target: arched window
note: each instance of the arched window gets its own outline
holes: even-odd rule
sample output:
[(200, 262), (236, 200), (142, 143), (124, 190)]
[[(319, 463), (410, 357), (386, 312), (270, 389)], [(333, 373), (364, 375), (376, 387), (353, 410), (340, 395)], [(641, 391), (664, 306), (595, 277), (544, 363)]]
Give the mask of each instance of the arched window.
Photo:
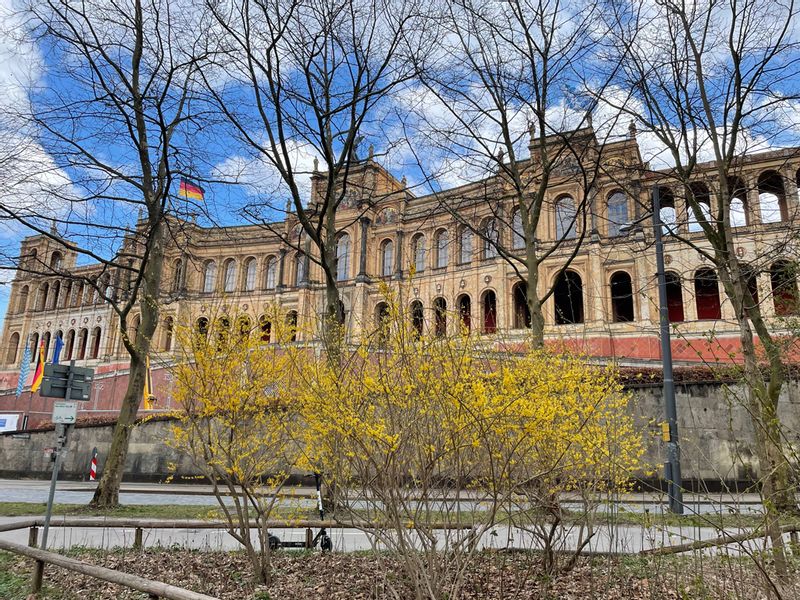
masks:
[(488, 290), (483, 293), (482, 299), (483, 325), (482, 331), (486, 334), (494, 334), (497, 330), (497, 305), (495, 292), (491, 290)]
[(788, 220), (788, 213), (785, 193), (782, 176), (775, 171), (765, 171), (759, 176), (758, 183), (759, 202), (762, 223), (771, 223), (784, 221)]
[(15, 332), (10, 337), (7, 355), (7, 363), (12, 364), (16, 363), (19, 345), (20, 337), (19, 333)]
[(495, 219), (490, 218), (485, 221), (482, 228), (482, 259), (491, 259), (498, 256), (498, 246), (500, 239), (499, 230)]
[(555, 282), (553, 297), (555, 306), (555, 318), (556, 324), (575, 324), (584, 322), (584, 310), (582, 280), (578, 273), (571, 270), (560, 272)]
[(447, 303), (445, 299), (440, 296), (433, 301), (435, 324), (435, 335), (439, 337), (444, 337), (447, 333)]
[(375, 318), (376, 328), (380, 330), (385, 328), (387, 326), (389, 315), (389, 305), (385, 302), (380, 302), (376, 305), (375, 312)]
[(266, 263), (266, 271), (265, 286), (267, 290), (275, 289), (277, 282), (277, 277), (278, 261), (275, 256), (268, 256)]
[(347, 281), (350, 277), (350, 239), (349, 235), (345, 233), (340, 236), (337, 243), (337, 262), (336, 273), (337, 281)]
[(458, 299), (459, 318), (463, 328), (468, 334), (471, 330), (471, 299), (469, 295), (463, 294)]
[(630, 322), (634, 321), (634, 302), (631, 276), (627, 272), (619, 271), (611, 275), (610, 284), (613, 322)]
[(199, 317), (196, 322), (195, 326), (196, 332), (199, 336), (203, 336), (203, 337), (207, 336), (209, 328), (209, 319), (205, 317)]
[(30, 350), (31, 362), (35, 364), (38, 360), (39, 334), (37, 333), (33, 333), (30, 340)]
[(296, 341), (297, 331), (298, 318), (298, 314), (296, 310), (292, 310), (287, 313), (286, 319), (286, 323), (288, 330), (289, 335), (292, 342)]
[(436, 263), (436, 268), (443, 268), (447, 267), (449, 259), (449, 236), (447, 230), (442, 229), (436, 232), (435, 237)]
[(523, 249), (525, 246), (524, 230), (522, 220), (522, 214), (520, 210), (516, 210), (512, 218), (512, 248), (516, 250)]
[(250, 257), (245, 261), (244, 274), (244, 291), (254, 291), (256, 287), (257, 269), (257, 262), (254, 257)]
[(101, 327), (95, 327), (92, 333), (92, 337), (91, 354), (90, 358), (95, 359), (99, 358), (100, 351), (102, 332)]
[(531, 324), (531, 315), (527, 301), (527, 292), (526, 285), (521, 282), (517, 282), (514, 286), (512, 290), (514, 310), (514, 329), (530, 328)]
[(424, 330), (424, 315), (422, 301), (415, 300), (411, 305), (411, 316), (413, 332), (418, 337), (422, 337)]
[(665, 275), (666, 290), (669, 322), (683, 322), (685, 319), (682, 292), (682, 286), (680, 277), (675, 272), (667, 272)]
[(17, 307), (17, 313), (21, 314), (25, 312), (27, 308), (29, 292), (29, 288), (27, 285), (22, 287), (19, 295)]
[(217, 268), (216, 262), (212, 260), (205, 262), (204, 273), (203, 293), (212, 293), (215, 291)]
[(381, 275), (385, 277), (392, 275), (394, 267), (394, 262), (393, 241), (387, 239), (382, 242), (381, 247)]
[(662, 225), (662, 231), (664, 235), (677, 231), (677, 214), (674, 195), (670, 188), (666, 187), (659, 187), (659, 199), (660, 209), (659, 214)]
[(712, 269), (706, 268), (701, 268), (696, 272), (694, 280), (696, 306), (698, 319), (721, 319), (721, 307), (717, 277), (716, 273)]
[(54, 251), (51, 256), (50, 267), (53, 270), (57, 270), (61, 269), (63, 262), (63, 257), (62, 253), (58, 251)]
[(234, 259), (230, 258), (225, 261), (224, 266), (224, 283), (223, 290), (228, 293), (236, 290), (236, 263)]
[(43, 354), (46, 360), (49, 360), (49, 355), (51, 338), (51, 334), (49, 331), (42, 334), (42, 343), (44, 350)]
[(426, 256), (425, 241), (425, 236), (421, 233), (414, 236), (412, 240), (412, 252), (414, 259), (414, 266), (416, 274), (425, 271), (425, 260)]
[(180, 291), (183, 287), (184, 275), (183, 260), (179, 258), (174, 261), (173, 266), (173, 272), (172, 291), (176, 292)]
[(271, 339), (271, 323), (266, 315), (261, 315), (259, 318), (259, 326), (261, 333), (261, 341), (268, 343)]
[(67, 333), (64, 350), (64, 355), (66, 360), (70, 360), (73, 358), (73, 354), (75, 341), (75, 337), (76, 333), (74, 329), (72, 329)]
[(710, 193), (707, 186), (703, 183), (698, 182), (690, 184), (690, 192), (693, 199), (699, 209), (700, 215), (700, 219), (691, 204), (687, 207), (689, 215), (688, 228), (690, 232), (697, 232), (702, 231), (702, 222), (710, 224), (712, 220)]
[(174, 331), (174, 320), (172, 316), (167, 316), (164, 321), (162, 348), (163, 351), (167, 352), (171, 351), (172, 347), (172, 343)]
[(36, 248), (33, 248), (28, 255), (26, 262), (28, 267), (32, 270), (38, 266), (38, 253)]
[(728, 185), (730, 197), (729, 208), (729, 213), (730, 225), (733, 227), (741, 227), (749, 224), (749, 217), (747, 211), (747, 195), (746, 188), (742, 180), (738, 176), (730, 179)]
[(618, 190), (611, 193), (608, 197), (607, 204), (608, 226), (608, 235), (612, 237), (620, 235), (621, 231), (621, 227), (629, 222), (627, 196), (621, 191)]
[(775, 315), (780, 316), (794, 315), (798, 313), (798, 300), (797, 271), (796, 265), (790, 262), (783, 260), (775, 262), (771, 267), (770, 274), (772, 292)]
[(305, 255), (301, 253), (297, 253), (295, 257), (295, 286), (299, 286), (303, 285), (306, 281), (306, 264)]
[(78, 338), (78, 346), (77, 359), (82, 360), (86, 358), (86, 354), (88, 341), (88, 329), (83, 328), (79, 331)]
[(467, 264), (471, 262), (473, 250), (472, 246), (473, 232), (468, 227), (464, 226), (460, 231), (459, 240), (459, 264)]
[(41, 311), (45, 310), (47, 306), (47, 300), (49, 292), (49, 283), (45, 282), (40, 285), (38, 291), (36, 303), (36, 310)]
[(570, 196), (563, 196), (556, 201), (556, 235), (557, 239), (571, 239), (576, 237), (576, 208), (574, 199)]

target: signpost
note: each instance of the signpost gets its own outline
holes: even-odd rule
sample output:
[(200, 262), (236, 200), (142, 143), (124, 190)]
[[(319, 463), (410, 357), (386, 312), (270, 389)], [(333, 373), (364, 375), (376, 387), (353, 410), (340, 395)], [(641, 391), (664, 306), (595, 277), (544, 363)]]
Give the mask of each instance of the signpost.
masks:
[[(54, 462), (40, 549), (46, 550), (54, 497), (58, 475), (64, 456), (69, 435), (76, 421), (78, 401), (89, 401), (95, 370), (76, 366), (74, 360), (67, 365), (63, 364), (45, 364), (42, 385), (40, 389), (40, 396), (64, 399), (54, 402), (52, 420), (55, 425), (57, 438), (56, 446), (53, 450)], [(37, 563), (37, 568), (43, 568), (43, 563)]]

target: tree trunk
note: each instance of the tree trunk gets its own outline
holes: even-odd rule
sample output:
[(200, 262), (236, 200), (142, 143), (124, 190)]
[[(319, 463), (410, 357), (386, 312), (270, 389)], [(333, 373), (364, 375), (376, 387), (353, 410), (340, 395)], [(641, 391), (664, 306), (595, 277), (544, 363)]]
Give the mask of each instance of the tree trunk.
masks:
[(163, 268), (164, 244), (164, 222), (158, 222), (153, 228), (148, 239), (149, 245), (149, 258), (144, 267), (139, 305), (141, 313), (140, 325), (135, 339), (126, 345), (131, 355), (129, 379), (119, 415), (112, 436), (112, 443), (103, 468), (103, 473), (89, 505), (97, 508), (112, 508), (119, 505), (119, 489), (121, 484), (131, 436), (142, 397), (146, 372), (146, 358), (149, 352), (150, 344), (158, 322), (159, 312), (158, 298)]
[[(765, 516), (765, 529), (771, 543), (771, 551), (780, 588), (785, 584), (788, 577), (788, 569), (785, 548), (780, 520), (783, 513), (797, 513), (797, 508), (791, 478), (791, 466), (783, 452), (781, 428), (777, 413), (778, 400), (783, 382), (783, 366), (759, 310), (749, 292), (741, 268), (736, 257), (728, 260), (729, 270), (724, 268), (718, 269), (726, 292), (733, 304), (740, 331), (748, 406), (754, 430)], [(753, 332), (753, 327), (760, 332), (770, 360), (770, 381), (766, 383), (758, 363)]]
[[(737, 259), (733, 258), (729, 262), (730, 271), (723, 268), (719, 269), (724, 289), (731, 300), (737, 317), (744, 360), (744, 377), (747, 389), (749, 411), (755, 432), (756, 449), (763, 486), (764, 503), (768, 510), (771, 505), (778, 513), (797, 514), (797, 505), (792, 478), (792, 468), (783, 450), (783, 437), (777, 411), (779, 398), (784, 382), (784, 369), (779, 350), (776, 346), (758, 308), (750, 295)], [(759, 338), (766, 350), (769, 366), (769, 377), (767, 382), (758, 362), (753, 329), (758, 333)]]
[(533, 348), (538, 349), (543, 348), (544, 344), (544, 332), (545, 324), (542, 303), (538, 295), (538, 291), (539, 273), (538, 268), (539, 264), (533, 248), (529, 247), (527, 251), (526, 261), (528, 266), (528, 274), (526, 284), (526, 298), (531, 320), (531, 326), (530, 337)]
[(119, 505), (119, 489), (121, 484), (130, 438), (135, 421), (144, 386), (145, 363), (137, 357), (132, 357), (130, 363), (130, 372), (128, 384), (119, 414), (113, 431), (111, 447), (104, 463), (103, 473), (90, 505), (97, 508), (111, 508)]

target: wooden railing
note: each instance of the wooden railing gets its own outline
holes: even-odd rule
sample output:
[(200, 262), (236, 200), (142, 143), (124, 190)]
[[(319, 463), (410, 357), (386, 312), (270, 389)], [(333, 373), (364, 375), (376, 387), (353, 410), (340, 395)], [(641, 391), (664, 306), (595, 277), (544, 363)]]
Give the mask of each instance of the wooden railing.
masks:
[(73, 572), (80, 573), (104, 581), (148, 594), (151, 599), (163, 598), (169, 600), (216, 600), (214, 597), (177, 587), (170, 584), (107, 568), (82, 562), (77, 559), (0, 539), (0, 549), (31, 558), (36, 561), (31, 590), (33, 594), (37, 594), (41, 591), (44, 565), (51, 564)]
[[(89, 564), (58, 554), (38, 549), (38, 530), (44, 523), (44, 517), (36, 517), (0, 525), (0, 533), (29, 528), (28, 546), (0, 539), (0, 549), (32, 558), (36, 561), (32, 581), (32, 594), (38, 594), (41, 590), (45, 564), (51, 564), (105, 581), (147, 593), (154, 599), (196, 600), (213, 599), (212, 597), (157, 581)], [(110, 528), (134, 530), (133, 549), (141, 549), (143, 545), (143, 530), (148, 529), (205, 529), (228, 530), (230, 525), (224, 521), (140, 519), (94, 517), (60, 517), (51, 520), (50, 526), (54, 528)], [(266, 521), (266, 529), (306, 529), (306, 547), (311, 548), (311, 529), (356, 528), (370, 528), (381, 527), (379, 523), (363, 522), (344, 523), (340, 521), (297, 519), (299, 520), (284, 519)], [(435, 526), (440, 529), (470, 529), (470, 525), (451, 523), (442, 523)]]

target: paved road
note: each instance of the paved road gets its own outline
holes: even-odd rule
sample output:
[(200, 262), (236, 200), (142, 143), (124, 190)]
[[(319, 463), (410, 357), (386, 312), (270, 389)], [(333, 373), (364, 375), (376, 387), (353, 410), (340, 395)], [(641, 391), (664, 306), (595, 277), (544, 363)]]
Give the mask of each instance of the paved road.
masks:
[[(589, 546), (589, 551), (635, 553), (642, 549), (716, 537), (720, 534), (715, 529), (685, 526), (660, 529), (628, 525), (612, 527), (601, 525)], [(119, 497), (123, 504), (213, 505), (216, 501), (209, 486), (182, 484), (142, 484), (124, 483)], [(184, 529), (153, 529), (145, 532), (144, 543), (147, 547), (176, 545), (195, 549), (216, 550), (237, 548), (237, 543), (224, 531)], [(50, 547), (62, 549), (77, 546), (104, 548), (130, 547), (133, 542), (134, 529), (89, 528), (55, 528), (51, 532)], [(745, 513), (760, 512), (758, 495), (751, 494), (736, 496), (723, 495), (709, 496), (687, 494), (685, 499), (690, 513)], [(49, 482), (37, 480), (0, 480), (0, 501), (39, 503), (46, 502)], [(499, 526), (482, 537), (481, 545), (494, 548), (531, 548), (537, 545), (529, 533)], [(657, 515), (665, 510), (663, 497), (653, 494), (622, 494), (615, 508), (639, 512), (647, 510)], [(82, 504), (89, 502), (95, 484), (87, 482), (59, 482), (56, 494), (56, 502)], [(351, 529), (336, 529), (331, 532), (335, 549), (341, 551), (365, 550), (371, 548), (370, 539), (362, 532)], [(313, 506), (314, 489), (309, 488), (291, 488), (295, 497), (284, 500), (283, 505)], [(300, 529), (275, 531), (284, 540), (300, 541), (304, 539), (304, 531)], [(27, 529), (0, 533), (0, 537), (27, 544)], [(579, 534), (576, 530), (566, 535), (564, 543), (567, 548), (574, 548)], [(759, 548), (760, 542), (749, 542), (746, 546), (750, 551)], [(0, 524), (21, 520), (17, 518), (0, 518)], [(741, 548), (730, 546), (731, 553), (741, 552)]]
[[(645, 549), (717, 537), (720, 533), (712, 528), (684, 527), (648, 528), (632, 525), (622, 525), (615, 527), (601, 526), (597, 528), (597, 533), (587, 548), (588, 553), (611, 553), (633, 554)], [(73, 547), (88, 547), (106, 549), (133, 546), (134, 528), (58, 528), (58, 519), (54, 519), (49, 538), (48, 549), (64, 550)], [(149, 529), (144, 532), (143, 543), (146, 547), (178, 547), (201, 550), (232, 550), (240, 548), (237, 542), (223, 530), (188, 529)], [(481, 538), (480, 545), (486, 548), (503, 549), (507, 548), (530, 549), (542, 547), (530, 533), (504, 526), (494, 528)], [(328, 531), (331, 535), (335, 551), (349, 552), (372, 549), (370, 538), (363, 532), (353, 529), (336, 528)], [(733, 555), (763, 549), (763, 539), (727, 546), (727, 551)], [(284, 541), (303, 541), (304, 529), (283, 529), (272, 531)], [(23, 544), (28, 542), (28, 529), (0, 532), (0, 538)], [(577, 528), (565, 533), (561, 542), (564, 549), (574, 549), (580, 533)], [(25, 518), (0, 518), (0, 525), (20, 521)], [(439, 537), (464, 535), (464, 532), (442, 532)], [(729, 534), (739, 533), (744, 530), (731, 528)], [(705, 552), (718, 552), (718, 549), (710, 549)]]
[[(122, 504), (145, 505), (164, 504), (187, 505), (216, 505), (216, 500), (213, 495), (211, 485), (177, 484), (123, 483), (119, 499)], [(762, 512), (758, 494), (731, 495), (727, 494), (685, 494), (687, 513), (701, 514), (718, 513), (725, 514), (740, 513), (749, 514)], [(0, 479), (0, 502), (46, 503), (50, 481)], [(653, 514), (664, 512), (666, 499), (663, 495), (648, 493), (621, 494), (614, 508), (635, 512), (649, 511)], [(89, 482), (59, 482), (56, 493), (56, 503), (84, 504), (89, 502), (96, 484)], [(293, 487), (285, 491), (291, 496), (283, 504), (307, 508), (314, 506), (315, 490), (307, 487)]]

